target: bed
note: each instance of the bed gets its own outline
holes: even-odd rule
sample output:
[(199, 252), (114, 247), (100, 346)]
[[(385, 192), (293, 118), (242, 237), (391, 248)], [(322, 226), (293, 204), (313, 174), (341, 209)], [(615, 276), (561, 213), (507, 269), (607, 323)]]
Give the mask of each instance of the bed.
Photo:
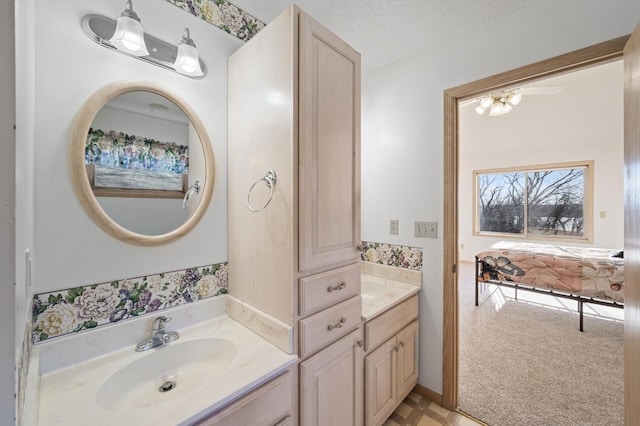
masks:
[(560, 246), (558, 245), (501, 241), (476, 255), (475, 305), (478, 306), (479, 284), (484, 283), (515, 288), (516, 298), (518, 289), (576, 300), (580, 317), (579, 329), (583, 332), (583, 303), (589, 303), (624, 308), (624, 267), (623, 252), (619, 250)]

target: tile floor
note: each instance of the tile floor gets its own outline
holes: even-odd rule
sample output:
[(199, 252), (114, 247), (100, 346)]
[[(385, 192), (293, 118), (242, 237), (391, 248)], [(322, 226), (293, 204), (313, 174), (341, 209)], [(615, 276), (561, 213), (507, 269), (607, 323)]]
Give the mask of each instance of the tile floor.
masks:
[(481, 426), (484, 424), (473, 420), (460, 413), (448, 410), (412, 391), (407, 397), (399, 406), (383, 426), (442, 426), (446, 425), (455, 426)]

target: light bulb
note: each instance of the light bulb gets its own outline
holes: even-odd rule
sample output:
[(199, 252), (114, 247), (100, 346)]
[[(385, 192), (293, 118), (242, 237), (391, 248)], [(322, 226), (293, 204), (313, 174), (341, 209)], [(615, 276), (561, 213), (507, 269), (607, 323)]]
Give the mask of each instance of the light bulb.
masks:
[(504, 104), (499, 100), (497, 100), (492, 103), (490, 112), (489, 116), (498, 116), (504, 114)]
[(522, 95), (519, 93), (512, 92), (508, 95), (507, 100), (508, 102), (514, 106), (519, 104), (522, 98)]
[(481, 106), (485, 109), (489, 108), (491, 106), (493, 99), (489, 96), (487, 96), (480, 99), (480, 106)]
[(109, 41), (119, 50), (137, 56), (147, 56), (149, 53), (145, 45), (143, 29), (139, 18), (132, 8), (132, 1), (128, 0), (125, 9), (117, 20), (116, 29), (113, 36)]
[(198, 52), (194, 42), (190, 37), (188, 28), (185, 28), (182, 40), (178, 47), (177, 56), (173, 66), (176, 71), (182, 74), (194, 77), (198, 77), (204, 74), (200, 65)]

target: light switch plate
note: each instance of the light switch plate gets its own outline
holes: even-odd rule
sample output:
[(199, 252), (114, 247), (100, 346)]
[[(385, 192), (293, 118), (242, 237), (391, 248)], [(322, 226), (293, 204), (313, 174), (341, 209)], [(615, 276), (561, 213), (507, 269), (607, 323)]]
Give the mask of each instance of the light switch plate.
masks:
[(390, 220), (390, 234), (393, 235), (398, 235), (399, 228), (398, 221), (399, 220)]
[(416, 221), (414, 224), (414, 237), (420, 237), (437, 238), (437, 222), (420, 222)]

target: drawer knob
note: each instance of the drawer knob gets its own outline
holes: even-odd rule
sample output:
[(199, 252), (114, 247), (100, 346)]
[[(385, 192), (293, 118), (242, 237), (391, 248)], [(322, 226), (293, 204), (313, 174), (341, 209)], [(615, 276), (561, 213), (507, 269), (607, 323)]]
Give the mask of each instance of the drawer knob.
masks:
[(345, 288), (346, 286), (346, 282), (342, 281), (339, 285), (335, 286), (329, 286), (327, 289), (327, 290), (330, 294), (331, 292), (341, 290)]
[(404, 344), (405, 343), (401, 342), (400, 341), (399, 346), (404, 348)]
[(346, 318), (343, 317), (337, 324), (329, 324), (327, 327), (328, 330), (331, 331), (335, 329), (343, 327), (343, 326), (346, 322)]
[(364, 345), (363, 341), (362, 340), (358, 340), (356, 343), (358, 347), (363, 347)]

